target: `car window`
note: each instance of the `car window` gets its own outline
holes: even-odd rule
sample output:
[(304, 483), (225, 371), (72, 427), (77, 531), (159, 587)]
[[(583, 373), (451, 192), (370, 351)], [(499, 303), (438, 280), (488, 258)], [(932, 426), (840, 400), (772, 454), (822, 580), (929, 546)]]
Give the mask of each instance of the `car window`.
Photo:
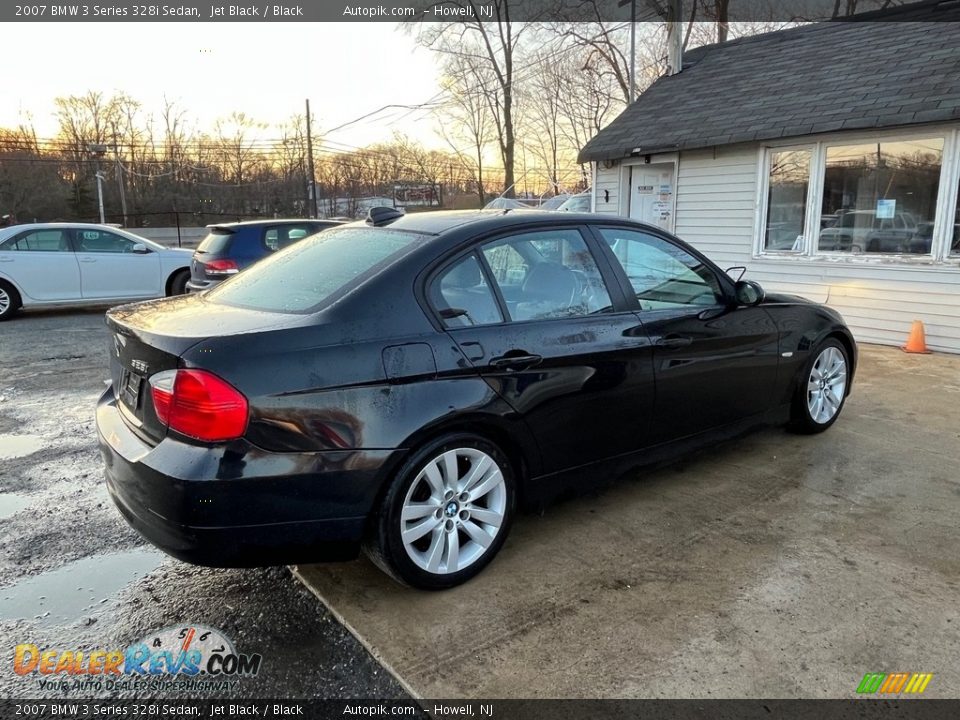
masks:
[(18, 235), (0, 244), (0, 251), (25, 251), (70, 252), (69, 230), (63, 229), (41, 229)]
[(132, 252), (136, 242), (127, 238), (106, 231), (85, 229), (79, 229), (74, 233), (77, 252), (125, 253)]
[(658, 237), (637, 231), (615, 228), (605, 228), (600, 231), (627, 275), (642, 309), (651, 310), (689, 306), (711, 306), (722, 302), (722, 292), (715, 273), (694, 256), (681, 248)]
[(591, 198), (589, 194), (579, 194), (570, 197), (559, 206), (558, 211), (579, 212), (589, 212), (591, 202)]
[(210, 290), (205, 297), (212, 302), (272, 312), (304, 313), (317, 311), (327, 299), (387, 265), (423, 236), (419, 234), (382, 228), (343, 228), (319, 233), (276, 253)]
[(210, 231), (199, 244), (197, 248), (197, 252), (212, 254), (218, 254), (223, 252), (227, 249), (234, 234), (232, 230), (225, 228), (213, 227)]
[(506, 304), (511, 320), (518, 321), (580, 316), (611, 311), (610, 297), (596, 263), (579, 231), (570, 230), (550, 230), (516, 235), (487, 244), (482, 251)]
[(444, 271), (432, 283), (430, 292), (432, 305), (440, 312), (443, 323), (448, 328), (499, 323), (503, 320), (492, 291), (486, 281), (477, 257), (471, 254)]
[(267, 227), (264, 232), (263, 241), (264, 245), (269, 249), (273, 251), (283, 248), (299, 240), (316, 231), (314, 227), (307, 225), (292, 225), (286, 224), (277, 226)]

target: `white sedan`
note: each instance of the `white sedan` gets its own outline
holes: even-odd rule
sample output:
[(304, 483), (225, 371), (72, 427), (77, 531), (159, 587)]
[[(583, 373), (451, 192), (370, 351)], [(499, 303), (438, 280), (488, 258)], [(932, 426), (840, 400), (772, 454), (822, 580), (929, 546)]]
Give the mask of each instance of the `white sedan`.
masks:
[(181, 294), (188, 279), (192, 250), (165, 247), (120, 229), (104, 225), (72, 223), (20, 224), (0, 229), (0, 320), (7, 319), (20, 308), (46, 305), (116, 303)]

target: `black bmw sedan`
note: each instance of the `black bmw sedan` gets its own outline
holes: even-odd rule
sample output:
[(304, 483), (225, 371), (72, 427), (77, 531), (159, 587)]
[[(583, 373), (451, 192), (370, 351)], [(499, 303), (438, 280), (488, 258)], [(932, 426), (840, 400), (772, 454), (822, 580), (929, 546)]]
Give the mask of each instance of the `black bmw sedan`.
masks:
[(617, 217), (526, 211), (443, 212), (405, 216), (382, 209), (369, 219), (309, 237), (206, 293), (119, 307), (108, 313), (112, 383), (98, 403), (97, 424), (109, 492), (122, 514), (143, 536), (173, 556), (194, 563), (223, 567), (312, 562), (355, 557), (361, 547), (390, 575), (417, 588), (445, 588), (465, 582), (490, 562), (503, 544), (518, 507), (537, 505), (762, 423), (782, 422), (798, 432), (818, 433), (835, 422), (849, 393), (856, 362), (856, 344), (835, 311), (794, 296), (766, 295), (755, 282), (735, 281), (691, 247), (658, 229)]

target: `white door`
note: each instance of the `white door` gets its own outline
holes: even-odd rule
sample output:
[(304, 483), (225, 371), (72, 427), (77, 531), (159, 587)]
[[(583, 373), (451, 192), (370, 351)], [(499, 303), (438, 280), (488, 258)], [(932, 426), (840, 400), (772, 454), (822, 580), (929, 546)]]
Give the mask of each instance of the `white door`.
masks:
[(634, 219), (643, 221), (672, 233), (674, 224), (673, 216), (674, 204), (674, 163), (659, 163), (657, 164), (637, 165), (631, 166), (630, 176), (631, 180), (629, 216)]
[(81, 298), (81, 288), (79, 266), (69, 241), (70, 230), (54, 228), (34, 230), (17, 234), (0, 245), (0, 276), (6, 276), (18, 286), (27, 299), (51, 302), (77, 300)]
[(100, 298), (136, 298), (155, 297), (164, 295), (159, 254), (148, 248), (145, 253), (134, 253), (136, 241), (111, 232), (94, 229), (77, 228), (75, 232), (74, 243), (80, 269), (82, 294), (85, 299)]

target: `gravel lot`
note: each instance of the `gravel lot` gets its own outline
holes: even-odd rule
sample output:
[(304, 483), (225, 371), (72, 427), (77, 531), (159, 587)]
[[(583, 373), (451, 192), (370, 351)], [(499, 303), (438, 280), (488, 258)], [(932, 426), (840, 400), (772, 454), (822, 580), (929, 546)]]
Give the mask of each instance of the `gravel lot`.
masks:
[[(94, 409), (107, 377), (107, 333), (102, 309), (28, 312), (0, 325), (0, 546), (0, 646), (10, 663), (15, 644), (27, 642), (62, 650), (123, 648), (152, 632), (171, 625), (199, 623), (224, 631), (241, 653), (262, 653), (263, 663), (259, 676), (238, 681), (233, 697), (405, 697), (399, 685), (285, 568), (226, 570), (199, 568), (175, 561), (149, 547), (125, 523), (106, 495), (95, 437)], [(35, 677), (22, 678), (9, 671), (0, 672), (0, 698), (63, 696), (61, 692), (40, 688)], [(193, 689), (182, 696), (203, 696)], [(103, 691), (103, 697), (124, 695)]]

